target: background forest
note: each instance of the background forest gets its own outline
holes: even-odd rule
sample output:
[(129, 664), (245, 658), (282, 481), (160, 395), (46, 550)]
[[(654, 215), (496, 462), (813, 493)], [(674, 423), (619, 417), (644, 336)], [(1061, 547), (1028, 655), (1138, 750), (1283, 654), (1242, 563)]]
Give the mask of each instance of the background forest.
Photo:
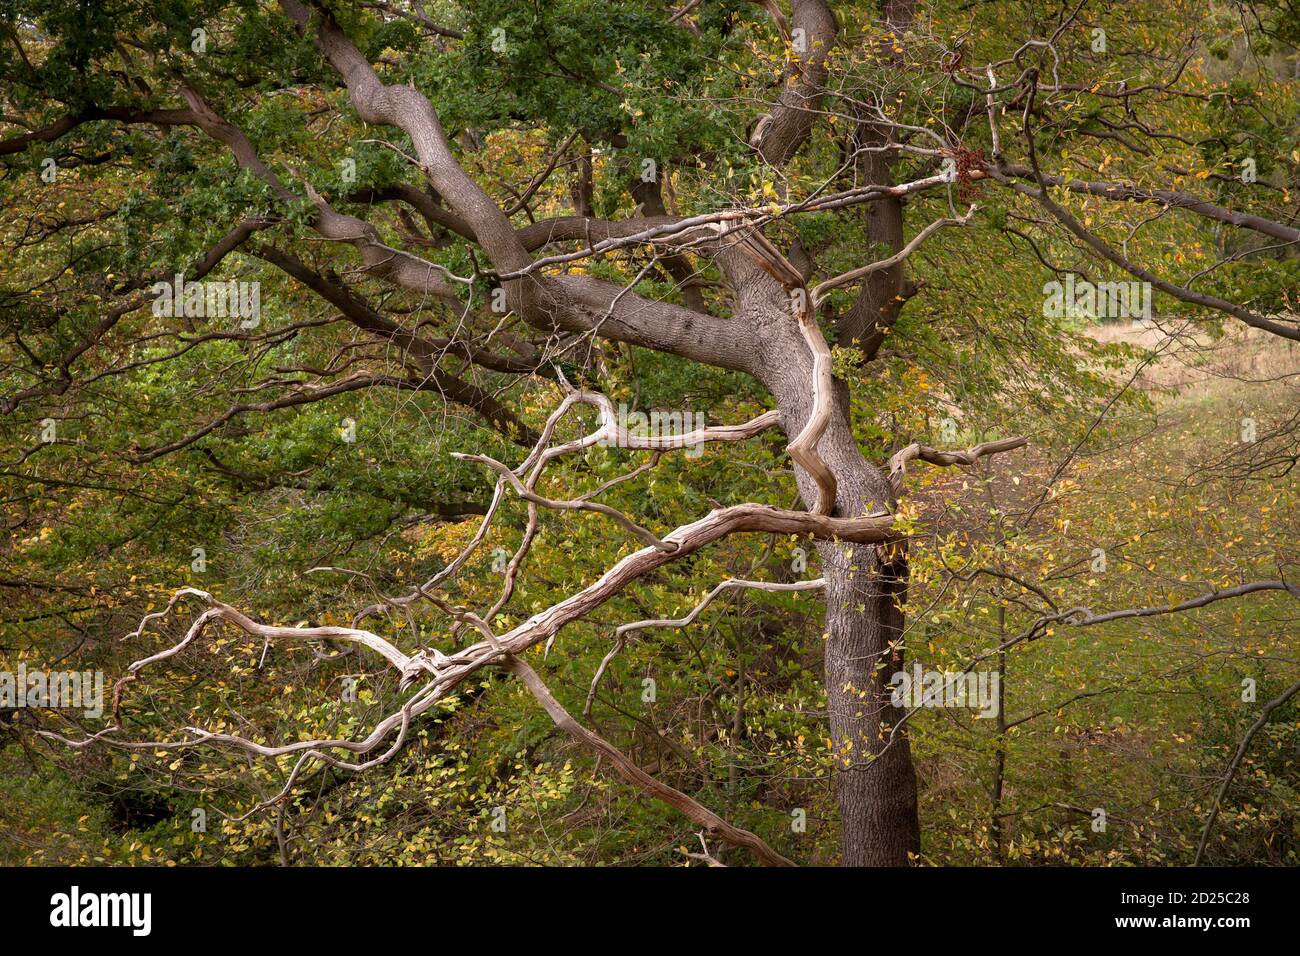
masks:
[[(264, 623), (302, 628), (361, 625), (404, 649), (463, 647), (480, 637), (445, 608), (488, 610), (499, 634), (586, 586), (643, 543), (604, 513), (543, 508), (525, 560), (509, 565), (528, 533), (530, 505), (508, 491), (481, 544), (431, 601), (383, 605), (443, 572), (479, 533), (498, 475), (464, 452), (519, 466), (572, 383), (631, 411), (683, 412), (710, 426), (741, 423), (777, 406), (755, 377), (596, 334), (539, 330), (491, 304), (498, 280), (426, 181), (407, 132), (362, 119), (336, 72), (275, 4), (249, 0), (0, 0), (0, 669), (103, 671), (106, 712), (0, 707), (0, 863), (172, 865), (749, 865), (755, 860), (629, 784), (555, 724), (521, 680), (483, 668), (416, 720), (391, 758), (362, 772), (310, 762), (281, 799), (297, 755), (260, 758), (233, 747), (72, 747), (113, 720), (113, 686), (132, 663), (176, 645), (205, 607), (190, 597), (141, 626), (189, 585)], [(1182, 191), (1295, 228), (1300, 210), (1300, 12), (1290, 0), (831, 2), (838, 29), (817, 127), (789, 162), (764, 161), (759, 118), (786, 86), (799, 15), (788, 3), (552, 0), (338, 0), (324, 5), (387, 83), (415, 86), (434, 104), (458, 163), (521, 231), (568, 216), (614, 221), (772, 208), (858, 185), (859, 102), (889, 105), (892, 181), (915, 182), (956, 164), (949, 184), (905, 197), (905, 241), (951, 217), (890, 270), (903, 285), (891, 318), (852, 338), (827, 317), (854, 309), (855, 285), (836, 286), (818, 304), (859, 449), (876, 463), (914, 442), (950, 449), (1020, 435), (1026, 446), (961, 467), (910, 466), (897, 516), (911, 536), (903, 647), (924, 669), (997, 673), (1000, 711), (924, 707), (908, 718), (925, 865), (1163, 865), (1209, 863), (1293, 865), (1300, 861), (1300, 694), (1264, 711), (1300, 679), (1300, 594), (1272, 587), (1190, 608), (1087, 623), (1059, 612), (1163, 608), (1253, 581), (1300, 582), (1300, 342), (1157, 290), (1145, 321), (1047, 313), (1048, 281), (1133, 281), (1021, 192), (967, 173), (992, 159), (985, 63), (1007, 84), (1030, 62), (1052, 84), (1029, 134), (1051, 175)], [(818, 577), (823, 557), (806, 535), (733, 534), (647, 575), (525, 655), (566, 709), (645, 770), (802, 865), (841, 862), (836, 780), (844, 765), (827, 728), (824, 600), (817, 590), (726, 589), (687, 625), (615, 633), (626, 622), (686, 616), (727, 578), (793, 583)], [(366, 650), (327, 640), (269, 641), (221, 621), (122, 688), (121, 740), (181, 742), (193, 726), (264, 742), (363, 738), (410, 697), (402, 675)], [(802, 508), (785, 435), (659, 454), (598, 444), (551, 461), (537, 492), (552, 499), (598, 499), (657, 535), (742, 501)], [(1085, 227), (1152, 272), (1295, 329), (1298, 245), (1153, 202), (1118, 202), (1061, 188), (1050, 195)], [(708, 257), (643, 244), (548, 266), (725, 319), (733, 314), (727, 275)], [(865, 239), (863, 206), (773, 215), (765, 234), (797, 267), (833, 277), (899, 252), (899, 241)], [(367, 221), (378, 239), (468, 281), (452, 290), (464, 308), (381, 281), (370, 250), (320, 234), (322, 207)], [(258, 284), (259, 320), (158, 313), (150, 283), (174, 276)], [(165, 114), (196, 107), (182, 83), (248, 139), (279, 190), (221, 137)], [(1025, 137), (1024, 100), (1007, 88), (997, 108), (1006, 152)], [(557, 443), (591, 433), (597, 415), (580, 407), (556, 425)], [(588, 244), (581, 231), (535, 253), (560, 257)], [(407, 353), (419, 336), (435, 345), (414, 379)]]

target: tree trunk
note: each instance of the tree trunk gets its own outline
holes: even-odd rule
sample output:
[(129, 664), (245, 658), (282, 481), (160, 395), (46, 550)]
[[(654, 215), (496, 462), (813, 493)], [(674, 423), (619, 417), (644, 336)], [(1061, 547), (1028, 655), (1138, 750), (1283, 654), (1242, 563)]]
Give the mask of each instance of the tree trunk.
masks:
[[(826, 588), (825, 688), (828, 702), (830, 738), (838, 765), (837, 790), (841, 822), (842, 862), (846, 865), (904, 865), (921, 849), (916, 782), (905, 725), (889, 735), (902, 710), (892, 705), (887, 684), (904, 663), (902, 649), (892, 646), (902, 635), (904, 616), (900, 608), (907, 589), (907, 561), (870, 546), (821, 541), (818, 546)], [(884, 473), (866, 460), (851, 434), (847, 388), (838, 387), (833, 416), (817, 448), (837, 478), (836, 515), (847, 516), (894, 509), (896, 505)], [(764, 336), (759, 375), (777, 400), (787, 435), (796, 436), (811, 412), (811, 357), (785, 317), (764, 323), (768, 334)], [(818, 495), (813, 477), (796, 467), (796, 478), (804, 501), (810, 508)], [(749, 316), (780, 312), (785, 300), (774, 297), (767, 303), (748, 302)]]
[[(907, 583), (906, 561), (883, 564), (875, 548), (824, 543), (819, 549), (826, 582), (826, 636), (824, 666), (832, 746), (838, 767), (837, 790), (841, 822), (842, 862), (846, 865), (908, 865), (910, 854), (920, 853), (916, 782), (905, 725), (889, 735), (902, 710), (891, 705), (888, 684), (893, 674), (904, 667), (903, 651), (891, 645), (902, 636), (904, 617), (899, 605), (905, 598)], [(845, 473), (844, 464), (832, 465), (838, 476)], [(876, 471), (859, 456), (860, 468)]]

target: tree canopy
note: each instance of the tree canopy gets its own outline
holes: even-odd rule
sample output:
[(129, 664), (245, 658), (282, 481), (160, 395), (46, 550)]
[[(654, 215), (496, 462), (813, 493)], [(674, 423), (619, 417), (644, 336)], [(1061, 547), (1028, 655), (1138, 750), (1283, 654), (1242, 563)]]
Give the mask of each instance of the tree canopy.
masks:
[[(0, 553), (3, 666), (106, 674), (104, 712), (0, 709), (0, 751), (24, 861), (331, 863), (863, 863), (1296, 861), (1296, 526), (1300, 15), (1289, 0), (1098, 1), (588, 0), (0, 0), (0, 488), (8, 537)], [(893, 689), (913, 669), (995, 679), (991, 712), (899, 705)]]

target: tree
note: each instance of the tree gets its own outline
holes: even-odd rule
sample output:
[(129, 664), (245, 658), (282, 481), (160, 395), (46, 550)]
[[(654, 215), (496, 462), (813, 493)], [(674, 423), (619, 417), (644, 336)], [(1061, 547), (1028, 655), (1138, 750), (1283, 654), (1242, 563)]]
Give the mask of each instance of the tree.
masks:
[[(427, 582), (367, 607), (350, 625), (267, 626), (201, 588), (184, 588), (131, 632), (138, 638), (192, 597), (205, 606), (177, 644), (136, 661), (114, 692), (115, 715), (139, 674), (188, 647), (219, 621), (265, 641), (358, 644), (383, 656), (413, 693), (360, 741), (325, 738), (275, 745), (197, 727), (174, 742), (126, 741), (122, 724), (67, 743), (147, 748), (218, 745), (299, 758), (277, 802), (313, 764), (365, 769), (398, 752), (416, 720), (485, 668), (518, 676), (562, 729), (603, 754), (626, 779), (684, 812), (713, 837), (786, 863), (766, 842), (654, 778), (562, 707), (527, 655), (653, 573), (734, 534), (760, 533), (812, 538), (820, 561), (820, 579), (726, 582), (734, 588), (824, 591), (824, 681), (845, 864), (904, 865), (920, 851), (916, 775), (889, 681), (903, 667), (911, 517), (900, 504), (908, 462), (963, 466), (1026, 444), (1018, 435), (952, 448), (959, 431), (988, 436), (962, 405), (964, 382), (945, 383), (956, 407), (935, 445), (922, 426), (873, 457), (859, 427), (873, 367), (918, 368), (933, 322), (908, 318), (944, 276), (944, 252), (922, 282), (910, 266), (950, 232), (972, 230), (1011, 241), (1057, 277), (1062, 308), (1031, 319), (1010, 360), (977, 359), (991, 381), (1011, 377), (1014, 360), (1062, 365), (1075, 395), (1100, 391), (1068, 330), (1087, 261), (1210, 323), (1223, 316), (1289, 341), (1300, 335), (1284, 308), (1296, 275), (1294, 104), (1204, 77), (1202, 36), (1179, 36), (1155, 23), (1160, 6), (997, 4), (970, 13), (897, 3), (753, 3), (524, 3), (202, 3), (67, 9), (37, 1), (14, 4), (0, 63), (6, 82), (6, 189), (41, 211), (12, 245), (22, 258), (6, 284), (6, 415), (29, 429), (118, 377), (148, 375), (203, 348), (262, 374), (233, 405), (140, 444), (136, 428), (111, 452), (138, 467), (195, 451), (217, 475), (246, 487), (301, 486), (313, 476), (274, 461), (254, 474), (222, 458), (245, 418), (374, 390), (429, 393), (474, 423), (447, 432), (467, 468), (416, 497), (437, 521), (478, 515), (475, 536)], [(548, 464), (601, 444), (659, 454), (764, 436), (783, 432), (804, 510), (751, 502), (722, 506), (663, 535), (589, 493), (558, 499), (538, 489)], [(614, 342), (745, 377), (769, 409), (743, 422), (645, 438), (600, 389), (614, 378), (599, 344)], [(502, 629), (544, 512), (591, 511), (641, 542), (592, 583)], [(454, 596), (456, 578), (514, 495), (528, 502), (528, 518), (497, 597), (475, 611)], [(365, 619), (415, 610), (445, 614), (455, 646), (402, 650)], [(259, 308), (283, 308), (271, 323), (232, 296), (227, 323), (215, 323), (204, 281), (237, 264), (264, 284)], [(562, 419), (584, 405), (599, 411), (596, 431), (554, 443)], [(1129, 309), (1129, 286), (1113, 279), (1086, 302)], [(537, 420), (534, 384), (560, 389), (560, 404)], [(1256, 35), (1284, 27), (1286, 14), (1257, 5)], [(299, 318), (305, 292), (328, 305), (328, 319)], [(497, 476), (486, 502), (469, 463)], [(936, 291), (951, 307), (981, 288)], [(1018, 322), (1002, 315), (978, 352)], [(32, 443), (18, 464), (59, 442)], [(1134, 225), (1115, 210), (1151, 210)], [(537, 219), (535, 207), (570, 209)]]

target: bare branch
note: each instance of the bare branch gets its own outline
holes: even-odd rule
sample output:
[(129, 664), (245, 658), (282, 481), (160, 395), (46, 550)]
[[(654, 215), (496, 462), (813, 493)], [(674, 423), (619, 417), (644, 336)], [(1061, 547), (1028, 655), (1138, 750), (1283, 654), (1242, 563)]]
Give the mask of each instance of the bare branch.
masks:
[(1204, 856), (1212, 828), (1217, 818), (1223, 800), (1254, 737), (1267, 724), (1270, 714), (1282, 706), (1300, 691), (1300, 680), (1289, 687), (1280, 695), (1264, 705), (1259, 716), (1246, 732), (1232, 758), (1213, 802), (1210, 812), (1204, 825), (1193, 864), (1199, 867)]
[(520, 678), (559, 727), (576, 739), (610, 760), (615, 769), (625, 780), (680, 811), (695, 823), (704, 827), (707, 833), (732, 845), (748, 849), (766, 864), (777, 866), (793, 866), (793, 862), (771, 849), (769, 845), (750, 831), (735, 827), (685, 794), (655, 779), (635, 765), (627, 756), (574, 719), (554, 697), (535, 671), (519, 657), (508, 656), (503, 664), (504, 668)]
[(717, 585), (684, 617), (676, 619), (649, 619), (620, 625), (615, 632), (615, 644), (602, 660), (595, 673), (584, 705), (584, 716), (589, 716), (600, 683), (610, 663), (625, 646), (628, 634), (638, 630), (653, 628), (677, 628), (689, 626), (718, 596), (727, 591), (737, 589), (755, 589), (770, 592), (783, 592), (800, 591), (825, 588), (825, 580), (821, 578), (791, 583), (754, 581), (743, 579), (729, 578)]
[(855, 269), (820, 283), (810, 291), (814, 307), (821, 304), (827, 294), (834, 289), (855, 282), (875, 272), (892, 268), (910, 256), (931, 236), (940, 229), (949, 226), (967, 225), (978, 206), (971, 204), (966, 214), (957, 218), (945, 218), (930, 223), (897, 253), (885, 259)]
[(539, 495), (525, 486), (506, 465), (486, 455), (476, 454), (452, 453), (452, 457), (459, 460), (474, 461), (484, 464), (501, 474), (519, 496), (530, 502), (555, 510), (578, 510), (602, 514), (615, 520), (619, 525), (645, 543), (659, 550), (671, 551), (676, 549), (662, 541), (647, 529), (637, 524), (615, 508), (602, 503), (579, 500), (556, 500)]
[(889, 465), (890, 471), (889, 480), (895, 496), (901, 495), (903, 480), (908, 462), (918, 460), (941, 466), (974, 464), (979, 458), (1015, 449), (1028, 444), (1028, 437), (1015, 437), (991, 442), (981, 443), (969, 449), (960, 451), (944, 451), (915, 443), (907, 446), (891, 456)]

